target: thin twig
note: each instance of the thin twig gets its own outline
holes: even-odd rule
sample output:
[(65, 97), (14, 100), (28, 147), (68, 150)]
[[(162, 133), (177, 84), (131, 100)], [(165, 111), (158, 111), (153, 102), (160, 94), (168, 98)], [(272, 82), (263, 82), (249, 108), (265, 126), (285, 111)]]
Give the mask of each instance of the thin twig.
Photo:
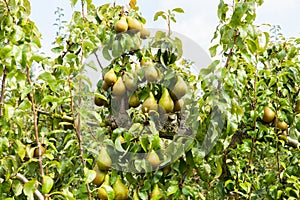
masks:
[(229, 64), (229, 62), (233, 54), (233, 50), (236, 44), (238, 35), (239, 35), (239, 31), (238, 28), (235, 32), (237, 33), (235, 34), (233, 44), (229, 52), (226, 62), (224, 66), (224, 68), (227, 68)]
[[(38, 160), (41, 174), (42, 178), (41, 182), (43, 185), (44, 179), (43, 181), (44, 174), (44, 170), (42, 162), (42, 148), (41, 144), (39, 140), (38, 120), (37, 116), (37, 112), (34, 99), (34, 94), (32, 89), (30, 92), (32, 108), (33, 115), (34, 129), (35, 137), (38, 148)], [(33, 85), (32, 84), (29, 71), (29, 67), (30, 66), (26, 65), (26, 72), (27, 78), (29, 85)]]
[[(4, 103), (4, 97), (5, 93), (6, 81), (7, 69), (5, 64), (3, 71), (2, 80), (1, 90), (0, 103), (0, 119), (2, 116), (2, 107)], [(1, 128), (0, 131), (1, 133)]]
[(102, 71), (103, 69), (103, 68), (98, 56), (94, 51), (94, 54), (99, 65), (101, 69)]
[[(23, 175), (19, 173), (17, 173), (16, 178), (18, 179), (24, 184), (28, 182), (29, 182), (27, 178)], [(41, 192), (40, 191), (36, 189), (34, 192), (35, 196), (40, 200), (44, 200), (45, 199)]]

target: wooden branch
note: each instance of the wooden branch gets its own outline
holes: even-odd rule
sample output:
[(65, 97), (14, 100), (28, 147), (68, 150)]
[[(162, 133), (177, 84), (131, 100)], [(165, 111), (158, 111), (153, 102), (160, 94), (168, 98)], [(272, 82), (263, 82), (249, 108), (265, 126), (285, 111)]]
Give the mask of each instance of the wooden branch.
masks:
[(224, 67), (225, 68), (227, 68), (229, 64), (229, 62), (232, 56), (234, 47), (236, 45), (238, 34), (239, 36), (239, 32), (237, 28), (236, 33), (234, 37), (233, 45), (230, 50), (225, 64)]
[[(24, 184), (28, 182), (29, 182), (27, 178), (23, 175), (19, 173), (17, 173), (16, 178), (18, 179)], [(45, 199), (41, 192), (37, 189), (34, 191), (35, 196), (40, 200), (45, 200)]]
[[(6, 81), (7, 69), (5, 64), (3, 71), (2, 80), (1, 90), (0, 103), (0, 119), (2, 116), (2, 107), (4, 103), (4, 97), (5, 93)], [(1, 129), (0, 131), (1, 133)]]

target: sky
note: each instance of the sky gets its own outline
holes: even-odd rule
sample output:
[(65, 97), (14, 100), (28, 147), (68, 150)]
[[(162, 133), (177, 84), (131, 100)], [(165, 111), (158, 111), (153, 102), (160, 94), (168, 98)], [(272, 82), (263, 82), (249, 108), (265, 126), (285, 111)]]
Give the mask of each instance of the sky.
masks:
[[(159, 0), (137, 0), (137, 3), (143, 16), (147, 19), (147, 26), (151, 28), (166, 28), (166, 23), (160, 19), (159, 21), (153, 22), (153, 17), (156, 12), (161, 10), (164, 11), (178, 7), (184, 8), (185, 14), (177, 14), (177, 23), (171, 26), (172, 30), (180, 33), (188, 37), (194, 41), (204, 49), (207, 53), (208, 51), (213, 34), (218, 23), (217, 12), (217, 7), (220, 0)], [(300, 37), (300, 28), (299, 24), (300, 14), (300, 0), (265, 0), (264, 4), (258, 8), (256, 24), (262, 24), (266, 23), (274, 25), (280, 25), (284, 36), (289, 37), (293, 36)], [(64, 19), (69, 21), (74, 10), (78, 9), (78, 7), (72, 8), (70, 5), (69, 0), (30, 0), (32, 9), (31, 14), (31, 18), (37, 25), (43, 36), (42, 43), (43, 46), (42, 51), (50, 54), (51, 44), (54, 40), (57, 29), (53, 25), (57, 17), (54, 13), (57, 9), (58, 6), (64, 9), (63, 13), (65, 14)], [(115, 1), (110, 0), (94, 0), (94, 5), (99, 5)], [(128, 4), (129, 0), (116, 0), (116, 3), (123, 5)]]

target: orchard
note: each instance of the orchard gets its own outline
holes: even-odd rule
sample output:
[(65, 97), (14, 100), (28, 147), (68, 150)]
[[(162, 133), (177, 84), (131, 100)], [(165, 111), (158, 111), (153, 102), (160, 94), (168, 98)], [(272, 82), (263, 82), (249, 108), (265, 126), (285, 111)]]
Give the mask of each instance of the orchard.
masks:
[[(300, 199), (300, 38), (285, 38), (276, 26), (270, 27), (268, 31), (263, 30), (261, 25), (255, 23), (257, 8), (263, 4), (263, 0), (232, 1), (220, 0), (217, 9), (219, 23), (215, 30), (209, 51), (213, 60), (209, 66), (199, 66), (184, 53), (184, 40), (172, 31), (172, 24), (176, 22), (177, 15), (184, 15), (184, 9), (178, 8), (153, 13), (155, 23), (166, 22), (166, 30), (153, 29), (147, 25), (147, 20), (139, 10), (138, 2), (131, 0), (125, 5), (110, 3), (97, 6), (90, 0), (71, 1), (72, 6), (79, 4), (82, 11), (74, 11), (70, 21), (64, 24), (58, 11), (57, 35), (52, 50), (55, 56), (46, 55), (40, 51), (42, 34), (30, 17), (30, 0), (0, 0), (0, 79), (1, 83), (0, 106), (0, 199), (8, 200), (19, 199), (90, 199), (118, 200), (237, 199)], [(97, 82), (91, 81), (91, 74), (97, 76)]]

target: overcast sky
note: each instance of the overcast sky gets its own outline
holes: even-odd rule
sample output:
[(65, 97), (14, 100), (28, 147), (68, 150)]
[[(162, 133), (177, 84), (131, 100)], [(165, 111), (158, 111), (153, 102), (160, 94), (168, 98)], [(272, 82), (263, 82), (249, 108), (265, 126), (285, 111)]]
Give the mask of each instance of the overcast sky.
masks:
[[(166, 28), (166, 25), (164, 21), (160, 20), (153, 22), (154, 13), (160, 10), (164, 10), (180, 7), (184, 9), (186, 13), (177, 15), (178, 22), (172, 26), (173, 30), (185, 35), (193, 40), (198, 44), (206, 51), (208, 50), (213, 33), (218, 22), (217, 13), (217, 7), (220, 0), (159, 0), (137, 0), (140, 10), (147, 20), (147, 26), (153, 28)], [(282, 33), (287, 37), (293, 36), (300, 37), (300, 11), (300, 0), (265, 0), (263, 6), (258, 8), (256, 24), (260, 24), (267, 23), (275, 25), (280, 25), (282, 28)], [(59, 7), (63, 8), (65, 16), (64, 18), (67, 22), (71, 17), (71, 15), (75, 8), (71, 8), (68, 0), (30, 0), (32, 8), (31, 19), (35, 21), (39, 29), (42, 33), (43, 37), (42, 43), (44, 52), (49, 53), (51, 48), (51, 44), (54, 40), (56, 31), (56, 27), (52, 26), (55, 21), (56, 17), (54, 13), (58, 6)], [(94, 0), (93, 2), (97, 5), (115, 1), (109, 0)], [(128, 4), (129, 0), (117, 0), (116, 2), (123, 5)]]

